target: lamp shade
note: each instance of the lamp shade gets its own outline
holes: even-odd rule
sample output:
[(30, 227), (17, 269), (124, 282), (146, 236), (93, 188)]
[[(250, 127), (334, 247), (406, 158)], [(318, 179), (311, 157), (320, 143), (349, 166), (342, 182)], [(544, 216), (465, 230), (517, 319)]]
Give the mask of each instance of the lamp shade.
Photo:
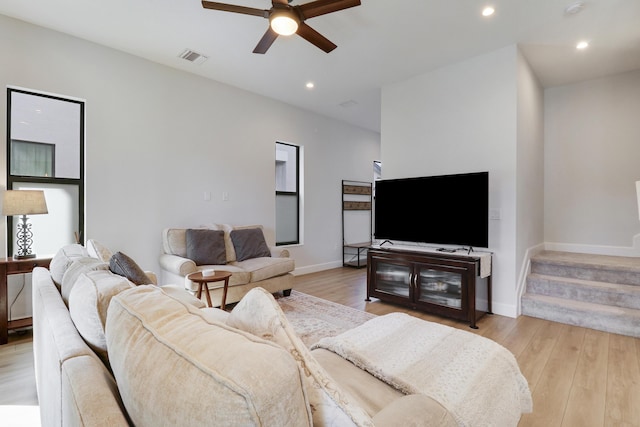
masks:
[(2, 214), (6, 216), (21, 215), (47, 214), (48, 211), (43, 190), (7, 190), (3, 196)]

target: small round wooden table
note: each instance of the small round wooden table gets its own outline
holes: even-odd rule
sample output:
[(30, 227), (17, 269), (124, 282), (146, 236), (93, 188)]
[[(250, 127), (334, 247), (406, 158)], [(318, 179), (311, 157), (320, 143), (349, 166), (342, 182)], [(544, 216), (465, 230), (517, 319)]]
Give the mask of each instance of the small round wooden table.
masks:
[(200, 299), (202, 294), (203, 288), (206, 290), (206, 296), (209, 307), (212, 307), (211, 297), (209, 291), (208, 283), (220, 281), (224, 281), (223, 295), (221, 301), (221, 309), (225, 310), (227, 292), (228, 288), (229, 280), (233, 273), (226, 271), (217, 271), (216, 269), (215, 274), (204, 276), (201, 271), (192, 273), (187, 276), (188, 279), (198, 284), (197, 298)]

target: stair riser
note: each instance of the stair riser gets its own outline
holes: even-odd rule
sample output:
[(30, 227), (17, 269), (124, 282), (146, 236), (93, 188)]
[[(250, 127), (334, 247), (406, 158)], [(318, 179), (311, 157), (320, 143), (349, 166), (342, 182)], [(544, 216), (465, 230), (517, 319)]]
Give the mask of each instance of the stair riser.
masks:
[(545, 275), (580, 279), (585, 280), (596, 281), (619, 284), (623, 284), (640, 286), (640, 273), (636, 272), (632, 272), (618, 271), (598, 268), (579, 266), (571, 266), (561, 265), (532, 261), (530, 272)]
[(626, 314), (615, 315), (610, 313), (602, 313), (595, 311), (582, 310), (564, 307), (558, 304), (549, 304), (545, 302), (522, 298), (522, 314), (529, 316), (572, 325), (613, 333), (636, 337), (640, 337), (640, 315), (634, 316)]
[(568, 299), (613, 306), (631, 308), (640, 310), (640, 287), (636, 290), (630, 291), (606, 288), (602, 288), (581, 284), (563, 282), (561, 279), (552, 280), (530, 277), (527, 280), (527, 292)]

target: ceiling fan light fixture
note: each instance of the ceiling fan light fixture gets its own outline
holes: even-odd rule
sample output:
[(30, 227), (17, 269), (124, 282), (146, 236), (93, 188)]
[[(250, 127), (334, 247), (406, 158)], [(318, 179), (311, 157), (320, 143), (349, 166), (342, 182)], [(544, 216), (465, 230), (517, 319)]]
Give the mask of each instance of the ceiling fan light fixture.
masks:
[(278, 34), (284, 36), (288, 36), (296, 33), (299, 25), (299, 21), (286, 11), (280, 12), (274, 12), (270, 17), (270, 25), (273, 30)]

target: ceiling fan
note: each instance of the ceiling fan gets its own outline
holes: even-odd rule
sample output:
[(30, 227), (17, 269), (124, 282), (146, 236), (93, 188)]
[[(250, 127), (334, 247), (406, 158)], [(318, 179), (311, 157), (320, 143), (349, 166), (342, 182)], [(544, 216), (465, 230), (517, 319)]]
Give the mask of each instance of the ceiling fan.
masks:
[(264, 54), (270, 47), (279, 35), (289, 35), (296, 34), (328, 53), (338, 47), (332, 42), (305, 23), (307, 19), (319, 16), (360, 5), (361, 0), (316, 0), (305, 4), (293, 6), (289, 4), (290, 0), (272, 0), (272, 9), (265, 10), (210, 1), (202, 0), (203, 8), (264, 17), (270, 20), (270, 25), (266, 32), (256, 46), (252, 53)]

